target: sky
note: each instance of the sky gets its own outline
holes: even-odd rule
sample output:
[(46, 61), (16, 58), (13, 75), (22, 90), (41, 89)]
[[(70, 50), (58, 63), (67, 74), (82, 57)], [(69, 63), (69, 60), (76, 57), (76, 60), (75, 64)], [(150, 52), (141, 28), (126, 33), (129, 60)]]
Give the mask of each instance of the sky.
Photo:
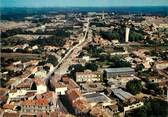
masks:
[(168, 6), (168, 0), (0, 0), (1, 1), (0, 6), (1, 7), (102, 7), (119, 6)]

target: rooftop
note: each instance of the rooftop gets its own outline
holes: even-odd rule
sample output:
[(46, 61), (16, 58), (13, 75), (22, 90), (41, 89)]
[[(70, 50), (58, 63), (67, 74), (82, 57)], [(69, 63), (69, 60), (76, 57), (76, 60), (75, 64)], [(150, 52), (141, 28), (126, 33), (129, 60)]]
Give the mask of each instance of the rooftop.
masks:
[(127, 92), (122, 90), (123, 89), (112, 89), (112, 90), (114, 94), (115, 95), (120, 99), (123, 101), (125, 101), (133, 97), (133, 95)]
[(33, 106), (31, 105), (42, 106), (48, 106), (49, 105), (49, 101), (46, 99), (37, 99), (33, 100), (26, 100), (22, 102), (22, 105), (26, 105)]
[(33, 80), (28, 78), (24, 80), (24, 81), (17, 85), (17, 88), (31, 88), (32, 84), (33, 84)]
[(55, 88), (59, 88), (68, 87), (62, 82), (59, 82), (55, 83)]
[(50, 92), (46, 92), (41, 94), (36, 95), (36, 98), (39, 99), (45, 98), (46, 99), (52, 98), (54, 94), (53, 93), (52, 91), (48, 91)]
[(4, 112), (3, 117), (19, 117), (19, 113), (13, 112)]
[(123, 67), (121, 68), (108, 68), (104, 70), (107, 72), (114, 72), (112, 73), (119, 72), (135, 72), (133, 71), (135, 70), (130, 67)]
[(81, 93), (77, 90), (68, 90), (67, 93), (70, 100), (71, 101), (72, 101), (76, 99), (81, 96)]
[(13, 104), (4, 104), (3, 107), (5, 109), (12, 109), (16, 106)]
[(90, 106), (86, 99), (85, 99), (81, 98), (83, 99), (78, 99), (73, 103), (74, 107), (83, 112), (88, 112), (90, 108)]
[(98, 102), (96, 103), (101, 102), (107, 102), (112, 101), (103, 93), (98, 93), (95, 92), (91, 93), (87, 93), (82, 95), (88, 100), (88, 102), (92, 103), (93, 102)]

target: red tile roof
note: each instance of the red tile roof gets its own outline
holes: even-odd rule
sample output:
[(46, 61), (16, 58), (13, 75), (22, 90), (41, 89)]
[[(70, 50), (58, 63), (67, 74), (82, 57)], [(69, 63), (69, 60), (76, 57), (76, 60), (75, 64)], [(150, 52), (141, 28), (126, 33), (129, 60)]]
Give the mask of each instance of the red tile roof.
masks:
[(29, 79), (26, 79), (15, 87), (19, 88), (31, 88), (32, 84), (33, 84), (33, 80), (28, 78)]
[(41, 78), (35, 78), (34, 81), (37, 85), (45, 84), (45, 81)]
[(58, 83), (55, 83), (55, 88), (58, 88), (67, 87), (64, 83), (60, 82), (56, 82)]
[(81, 95), (80, 91), (76, 90), (68, 90), (67, 95), (68, 93), (69, 100), (72, 102), (76, 99), (80, 97)]
[(4, 104), (3, 107), (5, 109), (14, 109), (15, 105), (11, 104)]
[(22, 102), (22, 105), (30, 105), (30, 106), (34, 105), (43, 106), (47, 106), (49, 103), (50, 102), (46, 99), (37, 99), (33, 100), (26, 100)]
[(19, 114), (18, 113), (10, 112), (4, 112), (3, 117), (19, 117)]
[(41, 98), (49, 99), (53, 98), (54, 94), (54, 92), (50, 91), (48, 92), (44, 92), (46, 93), (39, 94), (35, 96), (37, 99), (43, 99)]
[(82, 112), (86, 112), (89, 111), (91, 106), (90, 105), (87, 101), (86, 99), (78, 99), (74, 101), (73, 106)]

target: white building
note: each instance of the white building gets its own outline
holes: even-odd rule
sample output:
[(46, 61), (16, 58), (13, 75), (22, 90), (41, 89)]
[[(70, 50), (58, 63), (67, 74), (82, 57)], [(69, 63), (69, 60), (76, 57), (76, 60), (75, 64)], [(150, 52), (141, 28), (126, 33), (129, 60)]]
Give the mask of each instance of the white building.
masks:
[(47, 86), (45, 84), (44, 80), (39, 78), (35, 78), (34, 80), (36, 84), (37, 90), (37, 94), (41, 94), (47, 92)]
[(66, 85), (60, 82), (57, 82), (55, 85), (55, 93), (58, 95), (65, 95), (65, 92), (68, 90)]
[(8, 103), (12, 100), (19, 100), (26, 95), (27, 91), (28, 90), (22, 89), (18, 89), (20, 90), (11, 90), (8, 95), (9, 95), (7, 103)]

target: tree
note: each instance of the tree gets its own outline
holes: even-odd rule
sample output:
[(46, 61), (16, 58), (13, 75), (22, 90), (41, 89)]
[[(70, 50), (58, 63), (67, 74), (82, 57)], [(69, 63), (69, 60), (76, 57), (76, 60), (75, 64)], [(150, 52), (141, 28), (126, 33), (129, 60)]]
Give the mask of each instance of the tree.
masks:
[(135, 69), (137, 70), (135, 71), (141, 71), (145, 68), (143, 64), (138, 64)]
[(166, 101), (164, 101), (157, 99), (151, 99), (153, 100), (145, 101), (144, 106), (135, 110), (134, 110), (130, 113), (126, 113), (126, 117), (167, 117), (168, 113), (168, 105)]
[(50, 63), (54, 65), (55, 67), (58, 63), (58, 59), (53, 55), (49, 55), (47, 61), (47, 63)]
[(140, 80), (139, 80), (133, 79), (135, 80), (130, 80), (126, 85), (127, 90), (131, 93), (135, 95), (136, 94), (137, 94), (141, 91), (143, 87)]
[(161, 94), (161, 89), (159, 88), (159, 84), (158, 83), (154, 83), (148, 82), (146, 85), (146, 87), (150, 90), (152, 90), (156, 92), (157, 94)]
[(85, 66), (86, 69), (89, 69), (93, 71), (97, 71), (98, 67), (99, 66), (95, 63), (86, 63)]
[(134, 42), (139, 41), (140, 41), (144, 39), (143, 35), (137, 32), (133, 31), (131, 31), (130, 34), (130, 41), (136, 41)]

